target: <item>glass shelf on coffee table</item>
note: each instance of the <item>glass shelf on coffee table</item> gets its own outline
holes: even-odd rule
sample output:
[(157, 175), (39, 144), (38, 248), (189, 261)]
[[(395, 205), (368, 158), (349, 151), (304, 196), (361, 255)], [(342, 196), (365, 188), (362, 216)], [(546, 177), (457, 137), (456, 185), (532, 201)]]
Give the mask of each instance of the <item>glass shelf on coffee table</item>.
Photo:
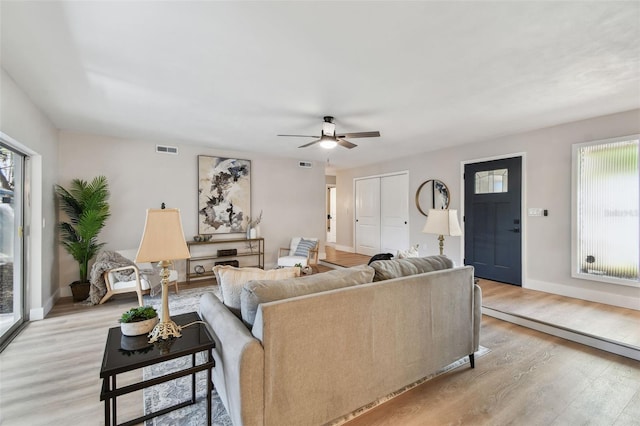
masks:
[[(207, 370), (207, 424), (211, 425), (212, 368), (216, 365), (213, 357), (214, 341), (207, 327), (202, 323), (197, 323), (181, 330), (181, 337), (151, 344), (147, 344), (148, 336), (127, 337), (122, 335), (119, 327), (109, 328), (100, 375), (103, 380), (100, 400), (105, 402), (105, 425), (117, 425), (117, 403), (116, 398), (122, 395), (182, 377), (192, 375), (192, 388), (191, 399), (183, 402), (120, 424), (126, 426), (137, 424), (149, 419), (192, 404), (196, 404), (196, 372)], [(119, 388), (117, 386), (116, 375), (188, 355), (192, 357), (191, 367)], [(170, 317), (181, 327), (201, 319), (197, 313), (193, 312)], [(201, 352), (206, 353), (206, 361), (200, 364), (196, 364), (196, 354)]]

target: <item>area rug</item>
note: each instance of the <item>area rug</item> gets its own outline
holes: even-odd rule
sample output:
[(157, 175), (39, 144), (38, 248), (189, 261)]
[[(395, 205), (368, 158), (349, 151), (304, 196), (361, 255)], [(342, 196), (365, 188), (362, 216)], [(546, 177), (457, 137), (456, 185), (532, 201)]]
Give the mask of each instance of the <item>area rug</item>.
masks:
[[(206, 423), (206, 372), (198, 372), (196, 376), (196, 404), (179, 409), (158, 417), (146, 421), (144, 426), (172, 426), (179, 425), (198, 426)], [(191, 394), (191, 377), (187, 376), (165, 383), (143, 389), (144, 413), (156, 412), (162, 409), (187, 400)], [(169, 292), (169, 310), (171, 316), (191, 312), (197, 312), (200, 297), (206, 292), (213, 292), (220, 298), (220, 291), (217, 285), (206, 287), (180, 290), (178, 294)], [(182, 370), (191, 366), (191, 357), (187, 356), (148, 367), (143, 369), (143, 379), (146, 380), (176, 371)], [(212, 424), (218, 426), (232, 426), (231, 421), (215, 389), (212, 393)], [(162, 302), (161, 294), (153, 296), (144, 295), (144, 304), (160, 309)], [(197, 362), (201, 364), (204, 360), (204, 354), (198, 354)]]
[[(213, 292), (220, 298), (220, 293), (218, 285), (211, 285), (211, 286), (188, 289), (180, 289), (177, 295), (170, 287), (169, 292), (169, 306), (170, 316), (191, 312), (197, 312), (200, 298), (205, 292)], [(143, 296), (144, 305), (152, 306), (160, 312), (162, 301), (161, 293), (153, 296), (147, 295)]]
[[(196, 403), (146, 421), (144, 426), (172, 426), (179, 425), (198, 426), (206, 423), (206, 372), (198, 372), (196, 376)], [(158, 411), (188, 399), (191, 392), (191, 377), (189, 376), (144, 389), (143, 394), (145, 414)], [(437, 376), (469, 363), (468, 356), (449, 365), (437, 372), (373, 402), (328, 424), (332, 426), (340, 425), (413, 388)], [(197, 311), (199, 299), (204, 292), (212, 291), (220, 298), (218, 285), (205, 288), (183, 290), (177, 295), (171, 293), (169, 297), (170, 311), (172, 315)], [(143, 376), (145, 380), (189, 367), (192, 357), (187, 356), (149, 367), (143, 368)], [(212, 394), (212, 425), (217, 426), (232, 426), (231, 420), (214, 387)], [(161, 298), (145, 296), (145, 304), (159, 307), (161, 303)], [(475, 353), (476, 360), (491, 351), (487, 348), (480, 346), (479, 351)], [(198, 354), (197, 360), (198, 364), (204, 361), (204, 354)]]

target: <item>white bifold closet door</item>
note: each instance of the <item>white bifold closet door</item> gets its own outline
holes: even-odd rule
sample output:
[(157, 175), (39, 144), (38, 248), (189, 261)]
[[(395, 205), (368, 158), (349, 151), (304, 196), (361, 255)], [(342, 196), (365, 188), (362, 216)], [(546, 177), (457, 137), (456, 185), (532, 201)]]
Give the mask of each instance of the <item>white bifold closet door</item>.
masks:
[(409, 247), (408, 174), (402, 174), (374, 177), (355, 180), (355, 247), (356, 253), (370, 255), (389, 252), (395, 255), (398, 250), (405, 250)]

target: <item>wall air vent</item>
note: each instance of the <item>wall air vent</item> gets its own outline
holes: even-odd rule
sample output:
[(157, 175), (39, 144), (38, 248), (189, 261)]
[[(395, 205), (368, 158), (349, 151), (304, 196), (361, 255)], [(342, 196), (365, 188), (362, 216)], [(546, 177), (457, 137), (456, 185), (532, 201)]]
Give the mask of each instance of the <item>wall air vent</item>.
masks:
[(312, 168), (312, 163), (308, 161), (299, 161), (299, 167), (306, 168)]
[(156, 152), (158, 153), (169, 154), (178, 155), (178, 148), (176, 147), (168, 146), (156, 145)]

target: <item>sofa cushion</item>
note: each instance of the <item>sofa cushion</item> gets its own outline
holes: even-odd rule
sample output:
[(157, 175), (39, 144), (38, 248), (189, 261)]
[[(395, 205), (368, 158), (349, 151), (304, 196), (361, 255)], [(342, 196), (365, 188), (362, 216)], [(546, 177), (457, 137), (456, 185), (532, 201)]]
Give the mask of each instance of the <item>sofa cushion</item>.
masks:
[(433, 256), (414, 258), (410, 258), (387, 260), (379, 260), (372, 262), (370, 266), (375, 270), (374, 282), (380, 281), (439, 270), (453, 268), (453, 261), (447, 257), (442, 255), (437, 256)]
[(253, 267), (247, 267), (239, 268), (227, 265), (219, 265), (212, 268), (220, 287), (223, 303), (236, 314), (239, 314), (241, 307), (241, 294), (243, 285), (249, 281), (254, 280), (274, 280), (279, 279), (292, 278), (300, 276), (300, 268), (296, 267), (283, 268), (271, 270), (265, 270)]
[(322, 273), (306, 276), (300, 278), (271, 281), (260, 280), (248, 282), (242, 289), (241, 300), (241, 309), (242, 319), (249, 327), (253, 326), (257, 310), (260, 304), (304, 295), (373, 282), (374, 270), (365, 264), (350, 268), (338, 269)]

